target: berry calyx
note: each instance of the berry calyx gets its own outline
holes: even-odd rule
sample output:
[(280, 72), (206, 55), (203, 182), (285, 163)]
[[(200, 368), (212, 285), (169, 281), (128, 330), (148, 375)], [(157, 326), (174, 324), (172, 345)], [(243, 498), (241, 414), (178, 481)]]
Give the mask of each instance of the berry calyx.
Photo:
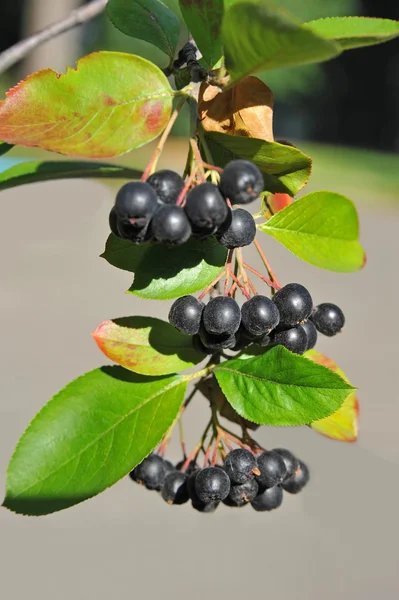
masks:
[(229, 477), (223, 469), (215, 467), (207, 467), (198, 473), (195, 479), (195, 490), (199, 500), (206, 504), (213, 502), (223, 501), (229, 494), (231, 485)]
[[(225, 296), (219, 296), (210, 300), (203, 310), (203, 324), (206, 331), (211, 334), (216, 335), (230, 335), (235, 333), (239, 328), (241, 320), (241, 311), (239, 306), (235, 300), (231, 297)], [(203, 344), (207, 345), (202, 338)]]
[(204, 329), (204, 327), (201, 327), (199, 335), (200, 340), (203, 345), (207, 350), (207, 353), (224, 349), (231, 349), (235, 346), (237, 341), (235, 334), (211, 334)]
[(248, 211), (239, 208), (230, 212), (229, 216), (217, 232), (216, 237), (220, 245), (229, 249), (232, 249), (246, 246), (252, 243), (256, 234), (256, 225), (252, 216)]
[(307, 349), (308, 340), (307, 335), (305, 331), (301, 326), (297, 326), (286, 330), (280, 331), (271, 336), (271, 340), (273, 344), (277, 345), (281, 345), (293, 352), (297, 354), (303, 354)]
[(283, 496), (283, 492), (280, 486), (275, 486), (265, 490), (257, 496), (251, 503), (252, 507), (258, 512), (269, 511), (278, 508), (282, 504)]
[(133, 471), (132, 479), (144, 485), (147, 489), (159, 491), (162, 487), (165, 477), (166, 471), (164, 461), (161, 457), (155, 454), (151, 454), (142, 461)]
[(184, 211), (181, 207), (176, 205), (166, 204), (159, 206), (151, 222), (151, 228), (153, 236), (158, 241), (173, 245), (180, 245), (186, 242), (191, 237), (191, 226)]
[(161, 492), (162, 498), (169, 504), (181, 505), (188, 501), (189, 497), (187, 486), (187, 482), (188, 478), (187, 474), (180, 471), (175, 471), (168, 474), (165, 478)]
[(147, 179), (147, 182), (155, 191), (159, 201), (166, 204), (175, 204), (180, 194), (184, 187), (184, 182), (181, 176), (172, 170), (165, 169), (156, 172)]
[(244, 303), (241, 308), (242, 324), (249, 333), (255, 336), (260, 336), (271, 331), (273, 329), (278, 325), (280, 317), (278, 309), (274, 302), (268, 297), (261, 295), (256, 295)]
[(312, 311), (313, 303), (312, 299), (307, 289), (300, 284), (294, 283), (290, 283), (279, 290), (275, 295), (273, 299), (280, 313), (280, 327), (292, 327), (308, 319)]
[(251, 479), (242, 484), (232, 485), (228, 497), (224, 501), (225, 504), (232, 506), (241, 507), (254, 500), (258, 493), (259, 487), (257, 482), (253, 479)]
[(255, 164), (249, 161), (238, 159), (228, 163), (222, 172), (219, 186), (224, 197), (229, 199), (232, 204), (247, 204), (257, 199), (262, 191), (264, 186), (263, 175)]
[(324, 303), (317, 306), (311, 317), (311, 319), (319, 332), (327, 336), (332, 337), (341, 331), (345, 323), (345, 318), (341, 309), (334, 304), (328, 303)]
[(299, 463), (298, 459), (289, 450), (282, 448), (273, 449), (273, 451), (279, 454), (282, 458), (285, 464), (286, 468), (286, 473), (285, 480), (291, 478), (295, 473), (298, 467)]
[(188, 194), (186, 199), (185, 210), (194, 232), (212, 234), (218, 227), (224, 223), (228, 215), (229, 211), (228, 207), (218, 188), (214, 184), (206, 182), (194, 187)]
[(204, 309), (204, 304), (191, 295), (186, 295), (176, 300), (172, 305), (169, 314), (169, 322), (179, 331), (188, 335), (194, 335), (198, 333), (200, 328), (202, 314)]
[(115, 209), (118, 219), (125, 221), (136, 227), (141, 228), (149, 223), (158, 206), (157, 196), (154, 190), (148, 183), (139, 181), (125, 184), (119, 191), (116, 197), (115, 204)]
[(253, 454), (249, 451), (244, 449), (239, 448), (229, 452), (226, 457), (223, 466), (225, 471), (233, 484), (243, 484), (247, 481), (254, 478), (254, 471), (258, 472), (256, 460)]
[(307, 343), (306, 350), (310, 350), (314, 348), (316, 344), (318, 335), (317, 332), (316, 328), (312, 321), (309, 318), (306, 322), (299, 325), (305, 332), (307, 337)]
[(292, 494), (299, 493), (308, 482), (310, 477), (310, 474), (307, 465), (301, 461), (298, 461), (298, 465), (296, 470), (293, 476), (283, 482), (282, 486), (284, 490)]
[(256, 477), (258, 483), (261, 490), (273, 487), (281, 483), (284, 479), (287, 472), (284, 460), (277, 452), (272, 450), (263, 452), (257, 459), (258, 468), (260, 472)]

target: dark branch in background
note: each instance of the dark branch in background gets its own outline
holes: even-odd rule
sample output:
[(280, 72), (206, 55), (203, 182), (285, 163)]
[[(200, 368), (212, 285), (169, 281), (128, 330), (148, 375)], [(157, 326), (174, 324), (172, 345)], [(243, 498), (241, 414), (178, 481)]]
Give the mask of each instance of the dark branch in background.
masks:
[(72, 11), (66, 18), (54, 23), (40, 31), (12, 46), (0, 54), (0, 74), (21, 60), (35, 48), (45, 42), (69, 30), (90, 20), (100, 14), (105, 8), (108, 0), (92, 0), (91, 2), (79, 8)]
[(191, 80), (195, 83), (206, 80), (207, 74), (206, 70), (201, 67), (197, 59), (197, 48), (195, 44), (191, 42), (187, 42), (178, 54), (178, 58), (174, 61), (173, 65), (173, 69), (165, 74), (170, 75), (174, 70), (178, 70), (186, 64), (190, 72)]

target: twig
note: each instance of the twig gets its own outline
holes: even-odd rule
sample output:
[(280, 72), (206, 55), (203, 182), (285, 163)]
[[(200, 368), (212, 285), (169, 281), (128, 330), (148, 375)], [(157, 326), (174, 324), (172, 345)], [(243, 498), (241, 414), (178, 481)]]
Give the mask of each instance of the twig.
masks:
[(267, 270), (268, 274), (270, 278), (275, 284), (281, 288), (281, 284), (275, 274), (275, 273), (266, 257), (258, 241), (255, 238), (254, 243), (254, 244), (259, 255)]
[(101, 13), (105, 8), (108, 0), (92, 0), (90, 3), (72, 11), (66, 18), (56, 22), (27, 38), (15, 44), (0, 54), (0, 74), (4, 72), (10, 67), (21, 60), (35, 48), (47, 41), (67, 31), (92, 19)]
[(279, 286), (275, 283), (273, 282), (269, 279), (264, 276), (256, 270), (247, 264), (243, 263), (243, 267), (247, 269), (256, 275), (268, 285), (268, 286), (277, 290), (281, 289), (281, 286)]

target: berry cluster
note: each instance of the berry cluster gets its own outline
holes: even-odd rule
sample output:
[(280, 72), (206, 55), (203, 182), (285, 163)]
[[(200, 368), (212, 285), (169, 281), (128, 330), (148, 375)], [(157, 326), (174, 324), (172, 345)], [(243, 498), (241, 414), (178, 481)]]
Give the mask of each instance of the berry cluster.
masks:
[(272, 299), (262, 295), (256, 295), (248, 300), (240, 307), (234, 298), (227, 296), (218, 296), (212, 299), (206, 304), (190, 295), (181, 297), (174, 302), (169, 313), (169, 322), (182, 333), (194, 336), (193, 343), (198, 350), (208, 354), (227, 349), (239, 351), (253, 343), (266, 347), (283, 344), (290, 351), (300, 354), (315, 347), (318, 332), (331, 337), (338, 333), (344, 325), (345, 319), (341, 309), (333, 304), (324, 303), (313, 309), (313, 301), (307, 289), (300, 284), (291, 283), (280, 289)]
[(183, 504), (190, 500), (194, 509), (202, 512), (213, 512), (221, 502), (230, 507), (242, 507), (249, 503), (257, 511), (269, 511), (280, 506), (283, 499), (283, 490), (293, 494), (300, 492), (309, 480), (309, 472), (307, 466), (286, 449), (277, 449), (263, 452), (256, 457), (250, 450), (240, 448), (229, 451), (222, 465), (207, 466), (201, 470), (193, 461), (187, 465), (180, 463), (175, 467), (168, 461), (156, 454), (151, 454), (129, 474), (131, 478), (151, 490), (158, 490), (167, 504)]
[(172, 245), (183, 245), (192, 235), (202, 239), (214, 235), (222, 246), (231, 249), (250, 245), (255, 238), (256, 226), (252, 215), (244, 209), (231, 210), (230, 204), (246, 204), (258, 198), (263, 189), (263, 175), (253, 163), (243, 160), (234, 160), (227, 165), (221, 174), (219, 186), (206, 181), (188, 189), (180, 175), (170, 170), (163, 170), (156, 172), (145, 181), (127, 183), (118, 192), (114, 206), (110, 213), (109, 222), (111, 230), (116, 236), (138, 244), (148, 241), (154, 241)]

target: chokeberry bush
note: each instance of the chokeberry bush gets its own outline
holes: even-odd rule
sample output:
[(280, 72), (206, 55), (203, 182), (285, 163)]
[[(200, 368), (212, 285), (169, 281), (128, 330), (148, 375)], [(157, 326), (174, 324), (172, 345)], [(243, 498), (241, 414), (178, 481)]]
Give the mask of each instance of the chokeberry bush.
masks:
[[(261, 235), (270, 235), (299, 258), (319, 268), (352, 273), (365, 265), (356, 209), (348, 197), (329, 191), (313, 192), (295, 199), (310, 179), (312, 160), (292, 144), (273, 140), (273, 93), (254, 73), (335, 58), (347, 50), (387, 41), (399, 35), (399, 23), (385, 19), (331, 18), (302, 23), (266, 0), (180, 0), (181, 13), (190, 33), (190, 42), (180, 44), (179, 18), (160, 1), (109, 0), (106, 12), (117, 29), (155, 45), (168, 57), (163, 69), (136, 55), (99, 51), (84, 57), (63, 75), (46, 69), (33, 74), (10, 90), (0, 105), (0, 153), (8, 152), (14, 145), (37, 146), (75, 159), (23, 163), (0, 174), (0, 189), (51, 179), (88, 177), (124, 179), (109, 215), (110, 232), (102, 257), (113, 266), (134, 275), (128, 293), (151, 301), (172, 300), (168, 323), (154, 317), (132, 316), (103, 321), (92, 334), (100, 350), (117, 365), (98, 368), (69, 383), (44, 406), (19, 440), (7, 470), (5, 507), (20, 514), (42, 515), (65, 509), (96, 495), (128, 474), (136, 482), (156, 492), (170, 505), (190, 502), (197, 511), (212, 512), (221, 504), (238, 508), (250, 503), (256, 511), (269, 511), (281, 505), (284, 493), (298, 493), (309, 480), (309, 468), (288, 449), (264, 449), (252, 436), (258, 426), (307, 426), (336, 440), (356, 440), (358, 405), (354, 389), (335, 362), (315, 351), (318, 335), (333, 336), (344, 330), (344, 312), (316, 289), (309, 290), (300, 282), (280, 282), (261, 246)], [(204, 395), (211, 413), (199, 440), (181, 441), (183, 458), (176, 466), (166, 459), (169, 439), (197, 393)], [(157, 169), (156, 165), (179, 113), (187, 102), (190, 108), (191, 131), (184, 173)], [(86, 159), (110, 159), (159, 138), (145, 171)], [(245, 250), (253, 243), (265, 268), (260, 272), (248, 263)]]

